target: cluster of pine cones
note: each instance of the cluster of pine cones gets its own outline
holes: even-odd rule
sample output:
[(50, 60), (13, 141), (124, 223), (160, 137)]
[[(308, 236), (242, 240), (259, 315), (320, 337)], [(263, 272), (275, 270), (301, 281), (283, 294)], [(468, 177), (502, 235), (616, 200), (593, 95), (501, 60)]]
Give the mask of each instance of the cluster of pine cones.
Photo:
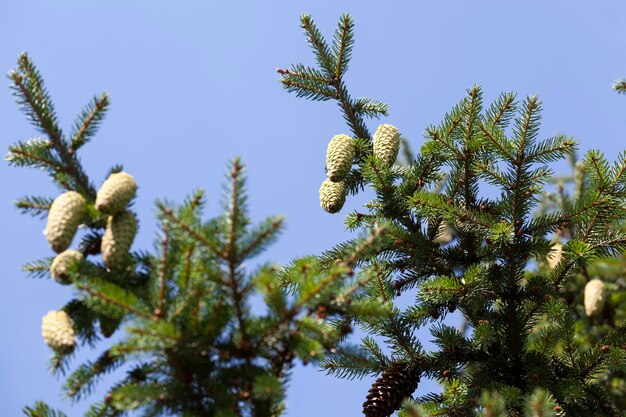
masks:
[[(345, 203), (346, 195), (346, 185), (345, 180), (351, 169), (356, 155), (355, 140), (346, 134), (340, 134), (333, 137), (328, 145), (326, 159), (326, 167), (327, 179), (323, 182), (319, 191), (320, 197), (320, 206), (329, 213), (338, 213)], [(388, 124), (382, 124), (377, 129), (373, 137), (373, 155), (388, 166), (392, 166), (397, 158), (400, 145), (400, 136), (397, 128)]]
[[(107, 223), (104, 235), (102, 236), (100, 248), (103, 260), (108, 270), (114, 270), (124, 265), (129, 257), (129, 251), (137, 231), (137, 221), (134, 214), (126, 208), (136, 194), (137, 185), (133, 177), (127, 173), (119, 172), (110, 175), (98, 191), (94, 208), (107, 216)], [(57, 254), (50, 266), (50, 276), (62, 285), (72, 284), (72, 269), (83, 260), (83, 253), (69, 248), (80, 224), (84, 222), (88, 212), (88, 203), (82, 195), (74, 191), (68, 191), (58, 196), (53, 202), (49, 210), (47, 224), (44, 233), (51, 247)], [(71, 318), (64, 310), (47, 312), (42, 321), (42, 335), (45, 343), (59, 354), (67, 354), (72, 352), (76, 343), (76, 334)]]
[[(601, 312), (604, 306), (605, 298), (605, 285), (603, 281), (597, 278), (595, 278), (588, 281), (584, 289), (584, 307), (586, 315), (589, 317), (595, 316)], [(551, 269), (555, 268), (561, 260), (563, 246), (559, 243), (555, 243), (553, 248), (547, 259), (548, 264)]]

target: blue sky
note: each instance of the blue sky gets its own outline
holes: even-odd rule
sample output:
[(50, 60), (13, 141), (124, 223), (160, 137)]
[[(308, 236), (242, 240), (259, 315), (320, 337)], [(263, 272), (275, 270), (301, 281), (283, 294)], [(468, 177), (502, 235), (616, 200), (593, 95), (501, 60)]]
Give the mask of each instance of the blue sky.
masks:
[[(350, 12), (356, 19), (356, 45), (347, 81), (353, 96), (369, 96), (389, 103), (392, 113), (384, 122), (395, 124), (417, 149), (425, 127), (438, 121), (474, 82), (483, 85), (487, 102), (503, 91), (516, 91), (521, 96), (537, 93), (544, 102), (543, 135), (570, 134), (580, 140), (582, 149), (597, 147), (613, 158), (626, 144), (626, 98), (613, 93), (609, 86), (614, 79), (626, 75), (626, 42), (626, 3), (618, 1), (530, 1), (518, 2), (486, 1), (342, 1), (212, 1), (106, 1), (3, 1), (0, 8), (0, 70), (9, 71), (20, 51), (28, 51), (43, 73), (66, 131), (79, 110), (95, 94), (108, 90), (114, 104), (95, 142), (85, 147), (81, 158), (94, 181), (100, 183), (111, 164), (122, 163), (141, 185), (136, 207), (142, 224), (135, 248), (151, 248), (154, 234), (154, 199), (166, 197), (179, 201), (192, 189), (205, 188), (209, 197), (208, 213), (216, 213), (226, 162), (239, 154), (249, 168), (250, 207), (255, 218), (284, 213), (289, 229), (263, 258), (285, 263), (294, 257), (319, 252), (346, 238), (341, 215), (330, 216), (319, 208), (318, 189), (322, 179), (326, 144), (334, 134), (348, 132), (334, 104), (305, 102), (281, 90), (275, 69), (299, 61), (314, 62), (297, 23), (301, 12), (311, 12), (322, 30), (330, 35), (341, 12)], [(51, 255), (42, 233), (45, 222), (20, 215), (11, 202), (23, 194), (57, 195), (44, 173), (34, 170), (10, 168), (4, 163), (0, 165), (0, 216), (1, 220), (0, 261), (0, 416), (18, 416), (20, 408), (40, 398), (64, 409), (71, 417), (81, 415), (86, 405), (61, 402), (60, 382), (48, 374), (45, 361), (49, 353), (40, 336), (40, 319), (48, 310), (60, 308), (71, 295), (71, 290), (51, 282), (26, 279), (20, 268), (25, 261)], [(341, 381), (326, 376), (312, 368), (296, 367), (288, 393), (289, 417), (357, 415), (371, 381)], [(36, 136), (15, 105), (7, 87), (0, 90), (0, 143), (3, 149), (15, 141)], [(349, 199), (344, 213), (359, 206), (363, 199)], [(85, 347), (78, 358), (94, 356)], [(428, 383), (420, 385), (419, 393), (434, 386)]]

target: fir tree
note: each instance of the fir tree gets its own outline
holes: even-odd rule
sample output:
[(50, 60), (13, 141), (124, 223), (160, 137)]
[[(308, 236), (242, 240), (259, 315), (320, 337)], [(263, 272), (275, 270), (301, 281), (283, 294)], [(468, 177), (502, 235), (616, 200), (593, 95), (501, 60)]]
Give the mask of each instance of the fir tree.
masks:
[[(354, 41), (354, 21), (348, 14), (341, 17), (330, 46), (308, 15), (301, 16), (301, 24), (318, 66), (295, 65), (279, 71), (284, 88), (300, 97), (338, 103), (356, 146), (352, 168), (344, 180), (349, 196), (371, 187), (375, 196), (362, 210), (347, 214), (346, 225), (349, 230), (366, 230), (385, 223), (387, 232), (375, 238), (375, 244), (357, 258), (358, 273), (378, 277), (366, 285), (363, 298), (389, 306), (390, 314), (383, 316), (356, 315), (353, 320), (368, 334), (357, 347), (343, 344), (322, 365), (328, 374), (348, 378), (378, 375), (362, 407), (366, 417), (386, 417), (398, 410), (406, 417), (526, 416), (615, 417), (624, 415), (624, 367), (626, 363), (626, 328), (624, 322), (624, 261), (621, 255), (626, 247), (624, 200), (626, 196), (626, 153), (611, 164), (599, 151), (589, 151), (577, 166), (574, 194), (558, 193), (555, 202), (547, 184), (553, 179), (550, 164), (574, 154), (578, 143), (573, 138), (561, 135), (542, 140), (539, 135), (542, 104), (535, 95), (519, 100), (514, 93), (502, 93), (492, 104), (484, 105), (480, 86), (473, 86), (440, 124), (427, 127), (421, 151), (415, 157), (405, 145), (405, 165), (395, 164), (399, 139), (388, 133), (383, 147), (377, 134), (372, 138), (365, 119), (387, 116), (388, 106), (371, 99), (352, 99), (344, 81)], [(593, 320), (584, 316), (584, 283), (596, 275), (607, 281), (609, 301)], [(359, 241), (349, 240), (318, 256), (319, 263), (328, 267), (351, 258)], [(421, 377), (434, 378), (442, 384), (442, 392), (412, 397)], [(427, 352), (415, 332), (428, 325), (437, 349)], [(467, 324), (462, 330), (445, 323), (446, 316), (458, 310)], [(397, 298), (408, 293), (416, 300), (407, 308), (397, 307)], [(453, 233), (442, 240), (443, 229)], [(617, 83), (616, 90), (623, 91), (623, 83)], [(487, 184), (498, 192), (487, 192)]]
[[(67, 397), (75, 402), (87, 398), (102, 376), (118, 368), (126, 372), (87, 413), (87, 417), (135, 415), (150, 416), (279, 416), (282, 412), (285, 387), (295, 360), (317, 363), (351, 331), (347, 318), (356, 315), (383, 316), (386, 308), (358, 295), (375, 275), (355, 277), (352, 269), (363, 252), (369, 251), (386, 228), (378, 226), (352, 246), (353, 255), (328, 267), (313, 257), (300, 259), (285, 267), (262, 263), (251, 269), (246, 266), (277, 238), (283, 228), (283, 217), (270, 217), (256, 225), (251, 222), (247, 205), (245, 167), (238, 158), (229, 165), (221, 214), (208, 220), (204, 218), (205, 192), (196, 190), (181, 204), (157, 201), (158, 233), (153, 250), (132, 250), (138, 223), (131, 204), (138, 188), (133, 177), (114, 165), (98, 190), (78, 158), (82, 147), (93, 139), (111, 103), (106, 93), (95, 97), (78, 116), (68, 137), (61, 131), (51, 98), (38, 71), (27, 54), (20, 54), (16, 69), (9, 74), (16, 101), (43, 138), (19, 142), (10, 147), (6, 158), (11, 165), (44, 169), (61, 191), (60, 197), (27, 196), (17, 200), (16, 207), (37, 217), (48, 217), (48, 239), (57, 255), (27, 263), (24, 269), (34, 277), (49, 278), (75, 289), (74, 297), (44, 318), (44, 339), (54, 351), (51, 361), (51, 372), (66, 377), (63, 388)], [(117, 333), (114, 343), (109, 343), (96, 358), (71, 369), (72, 353), (83, 346), (102, 347), (105, 339)], [(40, 402), (23, 410), (30, 417), (60, 417), (65, 415)], [(263, 301), (262, 313), (251, 311), (251, 296), (260, 295)]]

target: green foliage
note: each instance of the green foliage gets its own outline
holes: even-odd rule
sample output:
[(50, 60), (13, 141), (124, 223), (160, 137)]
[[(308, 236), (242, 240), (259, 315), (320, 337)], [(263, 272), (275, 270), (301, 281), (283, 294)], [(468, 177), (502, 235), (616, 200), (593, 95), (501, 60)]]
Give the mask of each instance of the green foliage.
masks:
[[(624, 344), (617, 342), (616, 334), (623, 330), (623, 318), (611, 310), (618, 297), (606, 307), (606, 317), (590, 320), (584, 316), (581, 276), (605, 276), (612, 291), (623, 283), (623, 261), (620, 254), (626, 249), (625, 207), (626, 156), (622, 155), (612, 164), (599, 151), (590, 151), (579, 165), (573, 198), (562, 189), (549, 206), (544, 202), (554, 177), (550, 165), (574, 154), (578, 143), (570, 137), (560, 135), (540, 140), (541, 103), (535, 95), (519, 101), (514, 93), (502, 93), (492, 104), (484, 105), (481, 87), (473, 86), (439, 124), (426, 127), (425, 140), (417, 156), (406, 150), (407, 163), (390, 167), (371, 157), (371, 145), (363, 117), (363, 106), (342, 98), (339, 87), (332, 98), (338, 101), (354, 136), (361, 139), (356, 164), (348, 178), (352, 194), (369, 186), (376, 197), (365, 205), (365, 212), (350, 213), (345, 220), (348, 230), (367, 230), (378, 224), (387, 224), (385, 231), (355, 261), (359, 276), (377, 275), (365, 285), (361, 300), (372, 300), (390, 307), (384, 315), (357, 314), (354, 320), (369, 335), (361, 340), (361, 347), (341, 346), (321, 364), (328, 373), (347, 379), (380, 374), (396, 362), (413, 364), (423, 376), (437, 379), (443, 387), (442, 394), (430, 393), (408, 400), (400, 414), (404, 416), (616, 416), (626, 408), (620, 399), (626, 393), (623, 382)], [(319, 66), (306, 71), (323, 73), (328, 79), (295, 89), (291, 82), (304, 75), (301, 65), (281, 73), (283, 86), (302, 97), (315, 98), (314, 88), (331, 88), (346, 74), (333, 72), (338, 54), (330, 50), (309, 16), (300, 19)], [(346, 260), (354, 250), (355, 241), (346, 241), (318, 257), (327, 266), (335, 259)], [(387, 387), (379, 381), (376, 386), (379, 404), (394, 403), (393, 385)], [(428, 325), (436, 348), (427, 352), (414, 334)], [(461, 331), (443, 322), (448, 314), (459, 310), (466, 324)], [(546, 262), (557, 239), (564, 244), (553, 269)], [(436, 241), (443, 224), (451, 229), (453, 238), (449, 243)], [(414, 303), (402, 309), (396, 299), (408, 292), (416, 298)], [(615, 279), (606, 273), (609, 263), (613, 263)]]
[[(117, 333), (114, 343), (96, 357), (71, 369), (71, 355), (54, 354), (50, 361), (51, 371), (65, 377), (64, 394), (73, 401), (87, 399), (103, 376), (119, 369), (126, 374), (108, 389), (105, 397), (91, 406), (86, 417), (107, 417), (128, 415), (159, 416), (163, 415), (198, 416), (277, 416), (284, 412), (285, 387), (295, 360), (319, 363), (350, 331), (350, 319), (355, 315), (378, 315), (389, 306), (376, 304), (363, 297), (364, 288), (376, 275), (353, 276), (356, 261), (385, 231), (384, 225), (375, 227), (346, 251), (347, 260), (327, 265), (314, 258), (302, 258), (285, 267), (266, 263), (250, 269), (246, 266), (276, 240), (283, 229), (282, 216), (269, 217), (256, 225), (252, 223), (247, 205), (245, 167), (239, 159), (233, 159), (227, 174), (221, 214), (209, 219), (204, 219), (205, 192), (195, 191), (181, 204), (157, 201), (158, 234), (152, 251), (132, 251), (126, 264), (110, 272), (101, 261), (100, 245), (107, 218), (94, 207), (96, 193), (79, 160), (78, 151), (93, 138), (110, 104), (106, 94), (94, 98), (78, 116), (68, 141), (63, 135), (43, 80), (28, 56), (21, 54), (17, 69), (9, 74), (17, 100), (29, 120), (47, 137), (11, 145), (7, 159), (11, 165), (44, 168), (60, 188), (79, 192), (87, 200), (88, 210), (77, 247), (86, 260), (69, 268), (70, 281), (77, 293), (63, 308), (71, 318), (80, 343), (96, 347), (102, 339)], [(332, 52), (340, 55), (333, 70), (345, 71), (350, 54), (351, 22), (346, 18)], [(45, 197), (25, 197), (17, 201), (18, 209), (36, 216), (45, 216), (53, 199)], [(24, 268), (34, 277), (48, 278), (52, 257), (28, 262)], [(38, 402), (34, 409), (25, 408), (26, 415), (39, 417), (64, 417)], [(251, 311), (251, 298), (258, 293), (265, 303), (261, 313)], [(114, 165), (109, 172), (119, 172), (122, 168)]]

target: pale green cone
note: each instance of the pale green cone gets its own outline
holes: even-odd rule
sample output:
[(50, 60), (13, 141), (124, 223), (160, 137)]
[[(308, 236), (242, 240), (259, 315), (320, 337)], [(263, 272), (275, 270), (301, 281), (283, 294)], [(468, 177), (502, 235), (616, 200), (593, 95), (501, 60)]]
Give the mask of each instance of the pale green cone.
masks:
[(349, 136), (345, 134), (340, 134), (333, 137), (328, 145), (326, 157), (326, 163), (327, 177), (334, 182), (342, 181), (348, 174), (353, 163), (355, 154), (355, 149), (354, 140)]
[(319, 191), (320, 195), (320, 206), (330, 213), (335, 213), (339, 212), (345, 203), (346, 195), (346, 189), (344, 181), (334, 182), (327, 178), (322, 184)]
[(586, 315), (590, 317), (595, 315), (599, 313), (602, 309), (604, 304), (605, 298), (605, 284), (601, 280), (596, 278), (589, 281), (586, 285), (584, 291), (584, 304)]
[(62, 194), (55, 199), (50, 208), (48, 215), (48, 221), (44, 233), (50, 245), (55, 252), (59, 253), (65, 250), (70, 246), (78, 227), (83, 220), (87, 209), (85, 199), (78, 193), (73, 191), (69, 191)]
[(50, 271), (52, 278), (56, 280), (59, 284), (67, 285), (71, 283), (68, 274), (69, 268), (83, 259), (83, 254), (75, 250), (66, 250), (56, 256), (51, 264)]
[(137, 184), (132, 176), (124, 172), (118, 172), (110, 175), (102, 185), (97, 194), (95, 205), (98, 210), (104, 213), (111, 214), (117, 213), (124, 209), (127, 204), (135, 197), (137, 189)]
[(129, 255), (129, 251), (137, 231), (137, 221), (133, 213), (128, 211), (124, 211), (113, 216), (109, 216), (106, 229), (102, 239), (101, 248), (102, 256), (106, 266), (110, 270), (115, 269), (123, 265)]
[(382, 124), (377, 129), (373, 137), (373, 152), (374, 156), (384, 162), (388, 166), (392, 166), (395, 162), (398, 155), (400, 144), (400, 136), (397, 128), (388, 124)]
[(42, 336), (46, 344), (55, 351), (60, 354), (67, 354), (72, 352), (76, 344), (76, 333), (74, 329), (72, 320), (66, 312), (62, 310), (57, 311), (50, 311), (42, 318)]

